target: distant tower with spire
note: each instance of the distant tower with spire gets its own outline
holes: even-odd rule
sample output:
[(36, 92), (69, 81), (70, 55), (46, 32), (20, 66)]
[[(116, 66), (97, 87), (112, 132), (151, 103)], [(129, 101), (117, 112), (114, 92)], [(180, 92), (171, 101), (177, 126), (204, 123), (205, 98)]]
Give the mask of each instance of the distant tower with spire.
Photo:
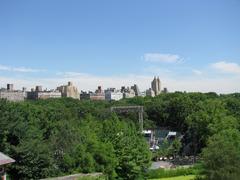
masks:
[(153, 80), (151, 83), (152, 90), (154, 91), (155, 95), (156, 96), (160, 94), (161, 92), (161, 82), (158, 76), (157, 79), (155, 76)]

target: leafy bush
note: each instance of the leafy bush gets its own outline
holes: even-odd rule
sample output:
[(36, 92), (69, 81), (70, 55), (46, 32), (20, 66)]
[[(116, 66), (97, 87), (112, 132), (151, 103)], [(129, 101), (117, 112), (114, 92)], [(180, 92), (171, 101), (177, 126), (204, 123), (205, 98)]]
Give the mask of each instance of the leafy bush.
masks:
[(163, 169), (149, 170), (147, 174), (148, 174), (147, 176), (149, 179), (160, 178), (174, 177), (179, 176), (193, 175), (197, 175), (200, 174), (201, 168), (200, 170), (200, 166), (196, 166), (196, 167), (183, 168), (169, 169)]

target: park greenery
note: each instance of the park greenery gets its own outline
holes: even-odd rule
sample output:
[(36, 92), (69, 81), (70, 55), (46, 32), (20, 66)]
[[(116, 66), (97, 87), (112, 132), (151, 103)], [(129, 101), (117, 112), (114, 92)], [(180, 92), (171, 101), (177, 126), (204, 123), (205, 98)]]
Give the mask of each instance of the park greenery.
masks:
[(150, 179), (153, 180), (194, 180), (195, 178), (195, 176), (193, 175), (188, 175), (186, 176), (182, 176), (172, 177), (166, 178), (154, 179)]
[(15, 163), (8, 167), (9, 176), (13, 179), (36, 179), (59, 176), (76, 173), (102, 172), (109, 179), (145, 179), (149, 174), (148, 169), (154, 156), (150, 151), (146, 142), (139, 129), (138, 116), (134, 113), (115, 114), (110, 111), (110, 107), (125, 105), (139, 105), (144, 106), (144, 129), (153, 129), (164, 127), (181, 133), (184, 137), (179, 141), (175, 141), (171, 144), (165, 143), (166, 148), (161, 147), (157, 153), (164, 155), (189, 155), (202, 157), (202, 168), (201, 173), (205, 176), (199, 176), (198, 179), (219, 180), (223, 179), (236, 180), (240, 175), (240, 94), (217, 95), (216, 93), (188, 93), (177, 92), (162, 94), (156, 97), (139, 97), (110, 102), (104, 101), (75, 100), (70, 98), (52, 99), (20, 102), (16, 103), (0, 100), (0, 150), (15, 159)]
[(168, 178), (172, 177), (187, 176), (191, 175), (195, 176), (196, 175), (200, 175), (201, 173), (201, 166), (200, 168), (198, 164), (192, 167), (186, 168), (167, 169), (158, 169), (150, 170), (147, 174), (147, 178), (150, 179), (155, 179)]

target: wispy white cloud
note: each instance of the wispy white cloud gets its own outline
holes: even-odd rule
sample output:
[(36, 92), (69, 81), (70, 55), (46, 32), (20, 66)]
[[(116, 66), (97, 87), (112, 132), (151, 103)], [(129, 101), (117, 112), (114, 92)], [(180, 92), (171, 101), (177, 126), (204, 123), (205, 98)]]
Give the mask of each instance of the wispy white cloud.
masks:
[(204, 73), (202, 71), (195, 69), (193, 69), (192, 72), (196, 75), (202, 75)]
[(45, 71), (47, 70), (41, 69), (37, 69), (22, 67), (14, 67), (2, 65), (0, 65), (0, 71), (6, 71), (19, 72), (26, 73), (41, 72)]
[(221, 61), (211, 64), (211, 67), (221, 72), (226, 73), (236, 74), (240, 74), (240, 65), (236, 63), (223, 61)]
[(144, 56), (144, 60), (148, 62), (161, 62), (172, 63), (179, 62), (183, 60), (183, 58), (182, 58), (178, 55), (174, 54), (170, 54), (154, 53), (145, 53)]
[(10, 71), (12, 69), (10, 67), (2, 65), (0, 65), (0, 70), (5, 71)]

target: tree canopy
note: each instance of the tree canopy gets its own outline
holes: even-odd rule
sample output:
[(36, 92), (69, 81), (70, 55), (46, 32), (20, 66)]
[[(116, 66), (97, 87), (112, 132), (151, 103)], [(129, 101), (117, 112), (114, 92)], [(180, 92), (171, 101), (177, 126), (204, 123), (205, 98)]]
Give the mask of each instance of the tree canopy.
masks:
[[(240, 95), (236, 93), (227, 95), (218, 95), (215, 93), (185, 93), (177, 92), (173, 93), (161, 94), (153, 98), (149, 97), (139, 97), (110, 102), (104, 101), (75, 100), (70, 98), (52, 99), (33, 101), (28, 101), (15, 103), (0, 99), (0, 150), (7, 154), (17, 161), (9, 167), (10, 176), (14, 179), (36, 179), (80, 172), (84, 173), (93, 172), (103, 172), (110, 179), (141, 179), (149, 166), (151, 161), (152, 155), (146, 142), (139, 130), (138, 117), (136, 113), (120, 114), (111, 113), (110, 106), (129, 105), (139, 105), (144, 106), (144, 129), (153, 129), (163, 127), (180, 132), (183, 136), (182, 142), (174, 141), (174, 143), (167, 147), (169, 153), (174, 156), (178, 154), (195, 155), (200, 155), (201, 153), (205, 163), (207, 177), (219, 176), (221, 172), (232, 177), (238, 175), (234, 166), (239, 167), (239, 155), (240, 105)], [(165, 149), (161, 147), (161, 153), (166, 154)], [(222, 161), (226, 164), (226, 168), (221, 166)]]

